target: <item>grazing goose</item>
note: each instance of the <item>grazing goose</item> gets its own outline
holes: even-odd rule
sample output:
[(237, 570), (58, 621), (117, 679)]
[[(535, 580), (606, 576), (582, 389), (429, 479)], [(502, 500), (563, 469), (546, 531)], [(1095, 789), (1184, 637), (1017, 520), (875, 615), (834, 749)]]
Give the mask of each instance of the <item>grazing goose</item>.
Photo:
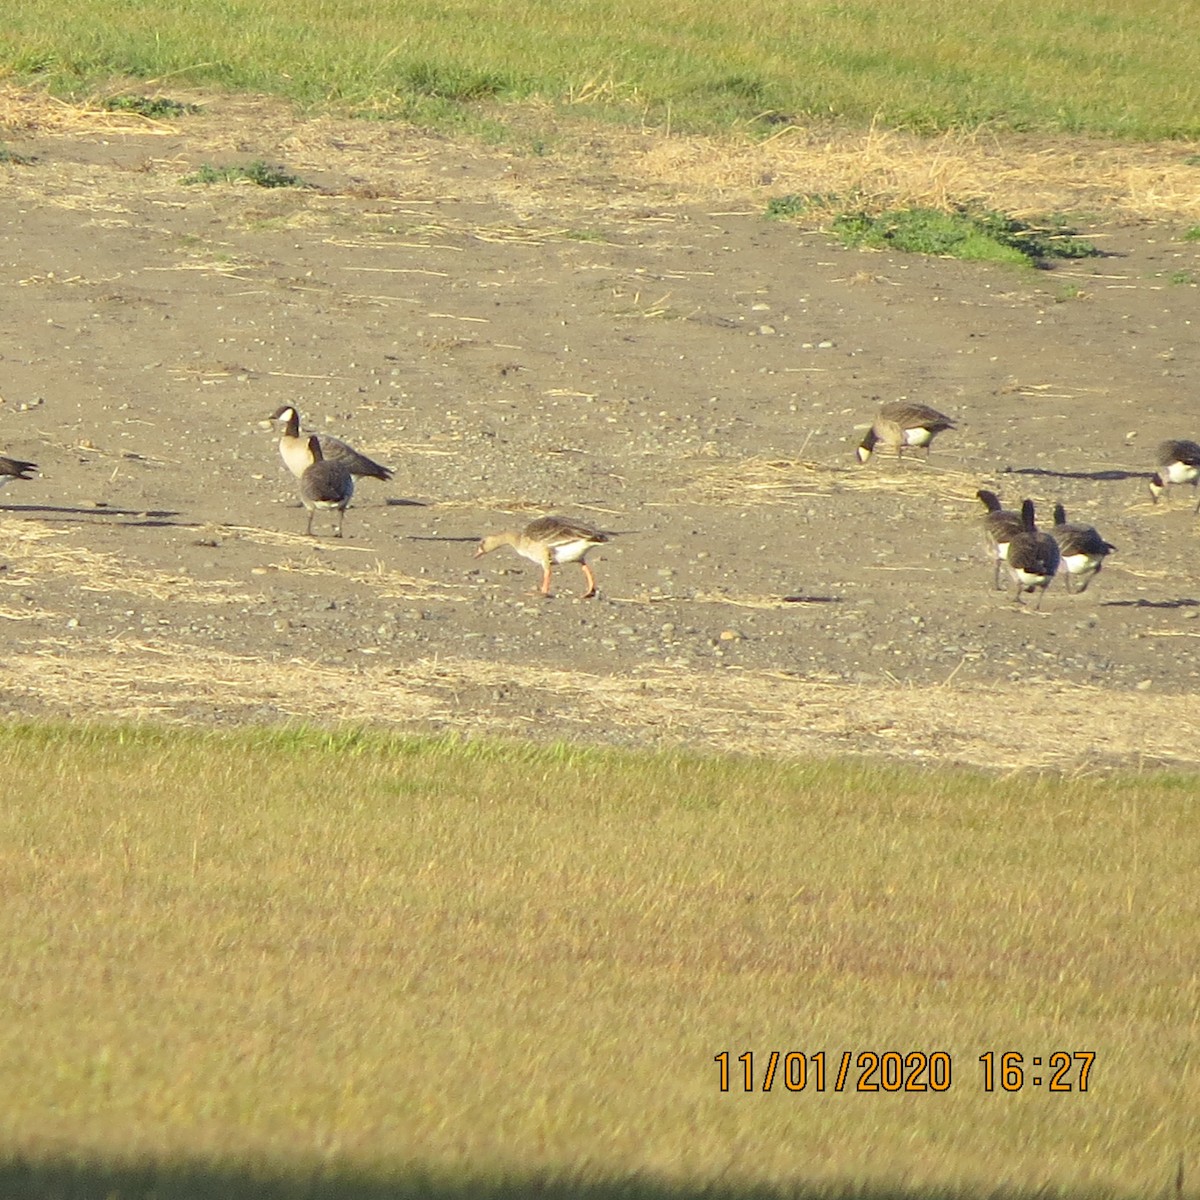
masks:
[(540, 591), (543, 596), (550, 596), (551, 565), (577, 561), (583, 570), (587, 587), (581, 598), (590, 598), (596, 596), (596, 580), (584, 557), (594, 546), (608, 542), (611, 535), (574, 521), (555, 516), (546, 516), (534, 520), (519, 532), (510, 530), (485, 537), (478, 544), (474, 557), (479, 557), (503, 546), (512, 546), (519, 555), (540, 565), (544, 571)]
[[(1186, 440), (1169, 440), (1160, 444), (1157, 451), (1156, 464), (1158, 468), (1150, 480), (1149, 487), (1154, 503), (1160, 498), (1171, 484), (1190, 484), (1195, 488), (1200, 477), (1200, 444)], [(1200, 512), (1200, 499), (1194, 511)]]
[(1116, 550), (1115, 546), (1106, 542), (1092, 526), (1067, 521), (1064, 506), (1060, 503), (1055, 506), (1053, 536), (1059, 547), (1062, 566), (1065, 570), (1065, 585), (1068, 593), (1081, 593), (1086, 590), (1093, 576), (1099, 572), (1106, 556)]
[(1002, 509), (1000, 499), (991, 491), (980, 489), (976, 494), (987, 510), (983, 520), (984, 533), (994, 565), (994, 590), (1003, 590), (1001, 575), (1002, 564), (1006, 561), (1009, 544), (1014, 536), (1023, 530), (1021, 514)]
[(302, 501), (308, 512), (306, 535), (313, 535), (313, 520), (317, 510), (337, 512), (336, 525), (333, 536), (341, 539), (344, 513), (353, 495), (354, 489), (354, 479), (348, 468), (341, 461), (324, 458), (319, 437), (313, 435), (308, 438), (307, 448), (310, 464), (300, 477), (300, 492)]
[(21, 460), (0, 456), (0, 488), (13, 479), (28, 481), (32, 478), (30, 473), (37, 470), (37, 464)]
[(882, 406), (877, 417), (856, 452), (861, 463), (868, 462), (877, 444), (893, 450), (901, 458), (906, 447), (925, 447), (927, 458), (931, 441), (940, 432), (955, 428), (955, 422), (943, 414), (925, 405), (905, 402), (893, 402)]
[[(312, 461), (309, 454), (310, 436), (300, 434), (300, 416), (295, 406), (282, 406), (269, 419), (282, 430), (279, 442), (279, 450), (284, 463), (294, 476), (301, 478)], [(352, 475), (369, 477), (386, 481), (391, 479), (393, 472), (364, 455), (340, 439), (327, 434), (318, 436), (324, 460), (340, 462)]]
[(1010, 574), (1017, 586), (1014, 600), (1019, 603), (1022, 592), (1039, 591), (1036, 607), (1040, 610), (1041, 600), (1057, 570), (1060, 559), (1059, 545), (1052, 536), (1037, 530), (1035, 522), (1035, 509), (1032, 500), (1025, 499), (1021, 511), (1022, 531), (1013, 536), (1008, 546), (1006, 564)]

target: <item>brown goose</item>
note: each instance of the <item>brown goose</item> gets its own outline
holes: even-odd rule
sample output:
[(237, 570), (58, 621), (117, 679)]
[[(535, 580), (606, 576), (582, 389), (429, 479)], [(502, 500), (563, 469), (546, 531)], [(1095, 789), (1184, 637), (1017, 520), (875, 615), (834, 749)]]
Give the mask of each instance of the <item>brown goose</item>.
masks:
[(1016, 585), (1014, 600), (1019, 603), (1022, 592), (1038, 591), (1037, 607), (1040, 611), (1041, 599), (1059, 567), (1060, 548), (1052, 536), (1037, 530), (1035, 522), (1035, 509), (1032, 500), (1025, 499), (1021, 511), (1022, 530), (1009, 541), (1006, 562), (1009, 573)]
[(1051, 532), (1059, 547), (1062, 566), (1065, 572), (1064, 582), (1068, 593), (1081, 593), (1086, 590), (1093, 576), (1101, 570), (1105, 557), (1116, 550), (1115, 546), (1106, 542), (1092, 526), (1067, 521), (1064, 507), (1061, 503), (1055, 505), (1054, 514), (1055, 525)]
[[(1195, 487), (1200, 479), (1200, 444), (1186, 440), (1171, 440), (1161, 443), (1157, 450), (1156, 459), (1157, 470), (1151, 478), (1149, 486), (1153, 501), (1157, 502), (1171, 484), (1189, 484)], [(1200, 499), (1194, 511), (1200, 512)]]
[(1002, 508), (999, 498), (991, 491), (980, 489), (976, 494), (987, 510), (983, 520), (984, 533), (994, 565), (994, 589), (1002, 590), (1001, 568), (1006, 560), (1009, 544), (1014, 536), (1023, 530), (1021, 515)]
[(611, 535), (575, 521), (556, 516), (546, 516), (534, 520), (519, 531), (509, 530), (485, 537), (478, 544), (474, 557), (479, 557), (503, 546), (511, 546), (521, 556), (540, 565), (543, 570), (540, 592), (545, 596), (550, 596), (551, 565), (577, 561), (582, 568), (587, 586), (581, 598), (590, 598), (596, 595), (596, 582), (593, 573), (584, 558), (594, 546), (608, 542)]
[(31, 473), (37, 470), (37, 464), (21, 460), (0, 456), (0, 487), (2, 487), (13, 479), (28, 481), (32, 478)]
[(300, 493), (303, 504), (308, 511), (306, 535), (313, 536), (313, 520), (317, 510), (337, 513), (334, 536), (341, 539), (344, 513), (353, 495), (354, 489), (354, 479), (347, 467), (341, 461), (324, 459), (319, 437), (313, 435), (308, 438), (308, 452), (311, 461), (300, 478)]
[[(278, 446), (284, 463), (294, 476), (300, 479), (312, 461), (309, 455), (310, 435), (300, 433), (300, 416), (295, 406), (282, 406), (272, 414), (270, 421), (282, 430)], [(392, 479), (392, 470), (367, 457), (340, 439), (327, 434), (318, 436), (324, 460), (340, 462), (352, 475), (374, 478), (384, 481)]]
[(892, 402), (882, 406), (877, 417), (856, 451), (860, 463), (867, 463), (878, 444), (894, 451), (901, 458), (906, 447), (924, 447), (928, 458), (930, 444), (937, 433), (957, 427), (952, 419), (926, 405), (904, 402)]

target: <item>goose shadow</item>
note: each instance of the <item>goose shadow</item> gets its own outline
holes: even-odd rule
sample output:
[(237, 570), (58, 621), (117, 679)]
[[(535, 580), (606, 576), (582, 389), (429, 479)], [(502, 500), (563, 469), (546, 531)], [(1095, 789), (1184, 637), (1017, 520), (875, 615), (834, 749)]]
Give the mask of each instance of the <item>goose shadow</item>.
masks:
[(404, 535), (401, 540), (446, 543), (477, 544), (482, 535), (468, 536), (434, 535)]
[(8, 512), (20, 512), (42, 514), (80, 515), (95, 516), (122, 516), (144, 518), (165, 519), (180, 516), (179, 510), (158, 510), (114, 508), (106, 505), (86, 508), (80, 507), (41, 505), (15, 504), (13, 505), (0, 505), (0, 510)]
[(1179, 598), (1179, 599), (1155, 601), (1146, 599), (1101, 601), (1099, 607), (1107, 607), (1171, 610), (1194, 608), (1200, 607), (1200, 600), (1189, 598)]
[[(39, 516), (48, 523), (94, 524), (107, 522), (128, 527), (160, 528), (164, 527), (197, 528), (197, 522), (171, 520), (181, 515), (177, 510), (135, 510), (107, 507), (87, 508), (41, 505), (0, 505), (0, 513), (20, 513)], [(81, 521), (77, 518), (92, 518), (87, 521)], [(113, 518), (137, 518), (117, 520)]]
[(1121, 469), (1106, 469), (1095, 471), (1063, 471), (1037, 467), (1028, 467), (1018, 468), (1006, 467), (1001, 473), (1007, 475), (1069, 479), (1075, 479), (1104, 482), (1137, 479), (1150, 479), (1154, 473), (1147, 471), (1133, 471)]

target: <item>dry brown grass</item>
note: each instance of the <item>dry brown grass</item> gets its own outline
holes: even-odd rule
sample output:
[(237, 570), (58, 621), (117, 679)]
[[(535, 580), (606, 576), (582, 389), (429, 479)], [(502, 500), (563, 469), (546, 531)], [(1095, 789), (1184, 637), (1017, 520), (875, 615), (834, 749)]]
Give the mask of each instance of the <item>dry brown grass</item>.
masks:
[(842, 491), (866, 491), (976, 503), (975, 492), (979, 485), (977, 474), (937, 465), (919, 458), (899, 460), (894, 456), (878, 455), (878, 460), (864, 467), (848, 469), (815, 461), (772, 459), (760, 457), (718, 461), (695, 469), (681, 491), (690, 499), (703, 502), (747, 506), (780, 504), (810, 496), (830, 495)]
[[(597, 126), (555, 127), (556, 154), (536, 159), (517, 149), (460, 143), (455, 156), (505, 168), (456, 181), (456, 192), (506, 201), (526, 219), (517, 225), (423, 229), (421, 239), (467, 233), (492, 240), (527, 242), (560, 238), (581, 220), (647, 219), (647, 202), (745, 204), (764, 207), (770, 198), (791, 193), (836, 195), (855, 205), (878, 206), (977, 204), (1027, 218), (1052, 213), (1101, 213), (1110, 217), (1178, 221), (1200, 220), (1194, 143), (1130, 144), (1087, 138), (1000, 136), (987, 129), (925, 137), (874, 127), (864, 130), (818, 125), (790, 125), (766, 140), (734, 136), (719, 138)], [(0, 85), (0, 134), (11, 137), (70, 137), (160, 134), (186, 135), (192, 157), (199, 162), (205, 154), (245, 154), (245, 129), (252, 124), (258, 153), (279, 154), (297, 171), (328, 169), (334, 144), (339, 170), (370, 180), (372, 195), (419, 204), (422, 190), (444, 188), (445, 141), (388, 123), (347, 120), (332, 114), (299, 121), (286, 103), (261, 97), (180, 93), (203, 104), (204, 112), (175, 123), (58, 101), (42, 93)], [(553, 121), (542, 106), (507, 107), (499, 116), (514, 130), (514, 140)], [(148, 162), (153, 175), (183, 175), (186, 163)], [(336, 203), (336, 197), (307, 195), (303, 205), (310, 210)], [(347, 193), (362, 198), (361, 182)]]
[(167, 135), (177, 131), (171, 124), (149, 118), (133, 112), (109, 111), (99, 102), (64, 102), (44, 92), (20, 87), (9, 83), (0, 83), (0, 132), (9, 137), (38, 135), (74, 137), (129, 132), (160, 134)]
[(766, 141), (720, 141), (702, 138), (660, 138), (639, 151), (630, 147), (615, 156), (621, 170), (689, 192), (701, 187), (710, 195), (765, 200), (783, 194), (833, 194), (864, 207), (980, 205), (1026, 218), (1056, 212), (1100, 211), (1149, 219), (1195, 219), (1200, 213), (1195, 167), (1185, 161), (1197, 148), (1183, 145), (1126, 145), (1096, 140), (1053, 140), (994, 136), (985, 131), (925, 138), (877, 128), (861, 131), (797, 127)]
[(241, 584), (230, 580), (195, 580), (189, 576), (156, 570), (132, 562), (125, 557), (59, 541), (65, 533), (10, 518), (0, 520), (0, 556), (9, 566), (8, 585), (18, 587), (32, 578), (54, 578), (70, 580), (87, 592), (121, 593), (162, 602), (177, 602), (203, 605), (244, 604), (260, 600), (260, 595), (244, 591)]
[(594, 740), (600, 728), (617, 744), (680, 747), (788, 758), (815, 754), (862, 753), (905, 761), (969, 764), (1002, 771), (1033, 769), (1094, 770), (1120, 765), (1200, 765), (1190, 696), (1154, 696), (1155, 721), (1145, 721), (1146, 696), (1052, 682), (1007, 687), (958, 685), (878, 687), (823, 683), (779, 672), (727, 670), (711, 676), (674, 668), (648, 668), (634, 676), (612, 676), (443, 655), (392, 665), (365, 659), (358, 670), (288, 657), (249, 657), (170, 641), (118, 638), (99, 645), (47, 639), (8, 659), (4, 693), (19, 710), (71, 718), (103, 712), (110, 719), (167, 721), (291, 718), (324, 725), (353, 720), (408, 731), (451, 730), (469, 734)]

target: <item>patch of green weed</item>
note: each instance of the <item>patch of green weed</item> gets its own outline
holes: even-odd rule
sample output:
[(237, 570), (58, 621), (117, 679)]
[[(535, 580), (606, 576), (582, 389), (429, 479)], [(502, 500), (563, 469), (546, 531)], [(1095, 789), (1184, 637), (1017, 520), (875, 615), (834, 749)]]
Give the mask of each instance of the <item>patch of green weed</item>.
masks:
[(451, 66), (423, 60), (408, 64), (401, 73), (400, 80), (403, 90), (417, 95), (458, 102), (473, 101), (496, 96), (513, 89), (513, 82), (501, 72), (471, 69), (464, 66)]
[(884, 248), (977, 261), (1044, 264), (1051, 259), (1075, 259), (1097, 255), (1099, 251), (1089, 242), (1076, 236), (1058, 220), (1032, 225), (997, 212), (973, 212), (962, 207), (948, 211), (919, 207), (884, 211), (876, 215), (863, 212), (839, 214), (832, 223), (832, 230), (843, 243), (852, 247)]
[(278, 166), (273, 166), (262, 161), (256, 161), (250, 164), (219, 167), (204, 163), (196, 172), (184, 177), (182, 182), (186, 184), (216, 184), (246, 181), (264, 188), (296, 187), (301, 188), (310, 186), (299, 177)]
[(199, 105), (181, 102), (165, 97), (155, 97), (123, 95), (108, 98), (103, 105), (106, 110), (117, 112), (129, 112), (155, 119), (193, 114), (201, 112)]
[(21, 154), (0, 145), (0, 164), (19, 166), (30, 166), (36, 161), (35, 157)]
[(833, 208), (845, 202), (834, 193), (792, 193), (773, 198), (767, 203), (766, 216), (771, 219), (787, 219), (802, 216), (819, 210)]

